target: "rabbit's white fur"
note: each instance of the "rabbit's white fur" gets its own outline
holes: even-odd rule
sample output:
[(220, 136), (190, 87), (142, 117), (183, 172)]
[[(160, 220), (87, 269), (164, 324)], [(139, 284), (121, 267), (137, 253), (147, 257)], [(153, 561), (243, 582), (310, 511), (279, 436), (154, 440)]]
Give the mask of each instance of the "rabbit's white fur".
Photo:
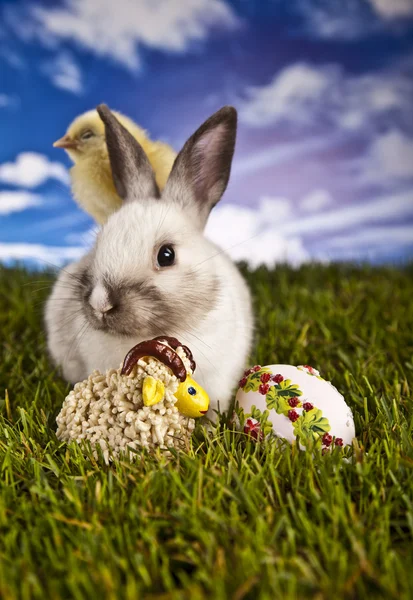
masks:
[[(117, 368), (131, 348), (141, 341), (159, 335), (174, 336), (191, 349), (197, 364), (196, 379), (208, 392), (211, 400), (210, 418), (217, 407), (226, 411), (234, 388), (244, 369), (251, 346), (253, 326), (250, 295), (246, 283), (229, 257), (203, 235), (203, 223), (194, 204), (189, 200), (180, 203), (171, 200), (168, 196), (161, 199), (136, 197), (111, 216), (98, 235), (95, 246), (86, 257), (62, 270), (48, 301), (45, 313), (49, 351), (56, 364), (62, 367), (64, 377), (72, 383), (85, 379), (95, 369), (105, 372), (108, 368)], [(115, 314), (107, 313), (107, 320), (102, 328), (89, 303), (114, 303), (112, 292), (121, 308)], [(176, 265), (161, 269), (156, 263), (158, 249), (165, 243), (173, 244), (176, 254)], [(174, 189), (175, 195), (184, 184), (176, 179)]]

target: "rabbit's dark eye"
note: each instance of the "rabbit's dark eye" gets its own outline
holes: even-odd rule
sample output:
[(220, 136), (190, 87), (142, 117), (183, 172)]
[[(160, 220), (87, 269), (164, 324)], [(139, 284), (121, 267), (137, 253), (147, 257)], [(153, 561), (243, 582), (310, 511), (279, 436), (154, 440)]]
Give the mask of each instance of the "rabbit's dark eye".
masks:
[(157, 259), (159, 267), (168, 267), (173, 265), (175, 260), (175, 251), (171, 245), (163, 245), (160, 249), (158, 253)]
[(188, 393), (191, 395), (196, 395), (197, 392), (196, 392), (195, 388), (191, 386), (191, 387), (188, 388)]

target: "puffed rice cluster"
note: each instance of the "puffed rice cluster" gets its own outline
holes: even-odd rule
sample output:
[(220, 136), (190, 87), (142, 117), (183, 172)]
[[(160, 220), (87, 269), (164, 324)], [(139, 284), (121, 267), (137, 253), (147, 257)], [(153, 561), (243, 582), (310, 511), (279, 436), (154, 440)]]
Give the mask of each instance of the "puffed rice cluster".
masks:
[[(120, 375), (121, 368), (108, 370), (105, 375), (96, 370), (85, 380), (76, 384), (65, 400), (57, 419), (57, 437), (65, 442), (89, 440), (93, 446), (100, 445), (106, 462), (124, 452), (132, 459), (137, 455), (128, 449), (147, 448), (181, 448), (190, 437), (195, 427), (195, 420), (181, 415), (175, 405), (176, 399), (174, 395), (179, 385), (178, 380), (169, 368), (155, 358), (139, 359), (130, 375)], [(142, 391), (143, 381), (147, 374), (163, 382), (165, 386), (165, 397), (161, 402), (149, 407), (143, 405)], [(183, 349), (179, 346), (176, 351), (183, 361), (188, 373), (192, 375), (190, 364)]]

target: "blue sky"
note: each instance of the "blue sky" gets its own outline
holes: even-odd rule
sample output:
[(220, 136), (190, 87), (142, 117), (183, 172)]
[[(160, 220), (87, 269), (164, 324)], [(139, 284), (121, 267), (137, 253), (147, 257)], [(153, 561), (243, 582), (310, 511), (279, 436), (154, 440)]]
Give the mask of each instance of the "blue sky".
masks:
[(275, 0), (271, 1), (187, 0), (72, 0), (61, 2), (33, 0), (0, 2), (0, 132), (0, 260), (34, 260), (41, 264), (57, 264), (81, 256), (94, 224), (70, 198), (68, 169), (71, 163), (62, 150), (52, 148), (53, 141), (62, 135), (74, 117), (102, 102), (130, 116), (149, 131), (152, 137), (167, 141), (178, 149), (203, 120), (224, 104), (233, 104), (239, 110), (239, 131), (231, 182), (222, 202), (212, 213), (207, 233), (236, 259), (248, 259), (252, 265), (282, 261), (298, 264), (311, 260), (368, 260), (372, 262), (405, 261), (413, 257), (413, 0)]

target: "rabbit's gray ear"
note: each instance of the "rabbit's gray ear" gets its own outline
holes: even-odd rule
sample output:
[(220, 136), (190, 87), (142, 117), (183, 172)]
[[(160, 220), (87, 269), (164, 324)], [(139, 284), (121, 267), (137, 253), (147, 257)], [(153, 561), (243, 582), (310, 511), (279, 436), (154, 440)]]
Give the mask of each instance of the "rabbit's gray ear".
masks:
[(159, 197), (159, 191), (152, 168), (145, 152), (141, 146), (126, 128), (122, 125), (105, 104), (97, 106), (97, 111), (105, 126), (105, 134), (114, 185), (119, 196), (126, 202), (147, 197)]
[(237, 113), (234, 107), (225, 106), (211, 116), (187, 141), (175, 161), (163, 194), (165, 198), (171, 198), (189, 208), (196, 210), (199, 224), (203, 229), (205, 225), (211, 210), (218, 202), (226, 189), (230, 174), (232, 160), (234, 151), (237, 125)]

